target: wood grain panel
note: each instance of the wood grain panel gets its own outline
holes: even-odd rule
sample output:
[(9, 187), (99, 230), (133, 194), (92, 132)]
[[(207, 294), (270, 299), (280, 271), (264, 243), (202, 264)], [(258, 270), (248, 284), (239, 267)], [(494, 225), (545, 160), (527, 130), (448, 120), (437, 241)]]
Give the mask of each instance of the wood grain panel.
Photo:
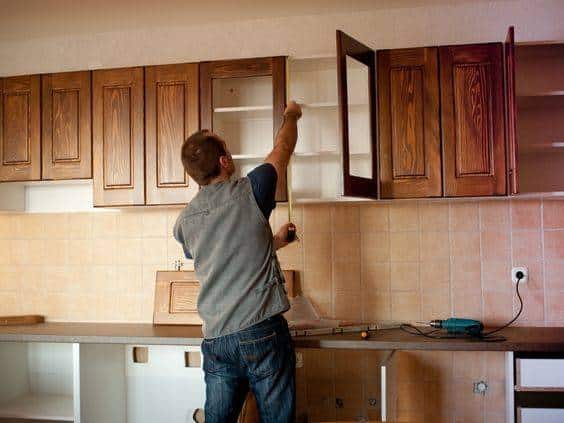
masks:
[(73, 179), (86, 179), (92, 177), (92, 149), (91, 114), (91, 75), (90, 71), (42, 75), (42, 179), (50, 180)]
[(78, 129), (79, 125), (79, 118), (78, 114), (79, 108), (79, 91), (75, 89), (73, 90), (54, 90), (52, 94), (53, 100), (53, 137), (55, 141), (52, 156), (52, 162), (76, 161), (80, 160), (80, 150)]
[(104, 122), (103, 130), (104, 178), (104, 189), (121, 188), (133, 188), (133, 182), (132, 165), (134, 161), (131, 134), (131, 86), (116, 86), (114, 87), (104, 87), (102, 92), (103, 102), (102, 118)]
[(415, 176), (424, 176), (425, 170), (425, 149), (424, 142), (413, 142), (413, 140), (424, 140), (423, 127), (424, 123), (423, 106), (423, 71), (421, 67), (413, 68), (392, 68), (391, 73), (391, 111), (392, 139), (398, 141), (392, 143), (393, 177), (397, 178)]
[(176, 313), (197, 312), (197, 299), (199, 292), (199, 282), (172, 282), (170, 289), (170, 304), (169, 313)]
[(198, 186), (185, 172), (181, 160), (181, 148), (183, 143), (188, 136), (199, 129), (199, 87), (198, 64), (181, 64), (177, 65), (151, 66), (145, 68), (146, 146), (146, 198), (147, 204), (186, 204), (197, 194)]
[(506, 169), (502, 48), (501, 43), (441, 47), (439, 50), (441, 71), (441, 118), (444, 155), (443, 164), (446, 196), (482, 196), (506, 194)]
[(40, 79), (38, 75), (30, 76), (13, 77), (0, 79), (0, 181), (20, 181), (39, 180), (41, 176), (40, 141)]
[[(201, 128), (213, 130), (213, 93), (212, 88), (214, 79), (223, 78), (242, 78), (264, 76), (271, 76), (273, 87), (273, 145), (277, 133), (283, 121), (283, 115), (286, 104), (286, 57), (267, 57), (263, 58), (244, 59), (224, 61), (204, 62), (200, 64), (200, 110)], [(275, 201), (280, 202), (287, 201), (287, 186), (286, 175), (279, 175)]]
[(380, 171), (382, 198), (404, 198), (441, 196), (442, 190), (439, 113), (438, 53), (436, 48), (417, 48), (378, 51), (379, 142), (380, 146)]
[(144, 84), (143, 67), (93, 71), (93, 143), (94, 181), (94, 206), (108, 206), (141, 205), (145, 204), (144, 187), (144, 99), (143, 92)]
[(466, 175), (482, 175), (486, 176), (492, 173), (492, 161), (490, 144), (491, 140), (492, 117), (489, 99), (489, 93), (490, 89), (488, 81), (489, 69), (489, 64), (460, 64), (455, 66), (453, 70), (455, 125), (456, 177), (459, 178)]

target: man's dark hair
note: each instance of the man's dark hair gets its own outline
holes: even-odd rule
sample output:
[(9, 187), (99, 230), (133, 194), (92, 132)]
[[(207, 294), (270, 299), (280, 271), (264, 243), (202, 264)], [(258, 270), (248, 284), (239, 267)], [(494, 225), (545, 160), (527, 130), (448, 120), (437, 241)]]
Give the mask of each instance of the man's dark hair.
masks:
[(210, 131), (206, 130), (202, 130), (194, 133), (187, 138), (182, 147), (181, 157), (184, 168), (189, 175), (200, 185), (205, 185), (209, 184), (211, 180), (219, 175), (221, 171), (221, 167), (219, 161), (220, 157), (227, 154), (222, 140)]

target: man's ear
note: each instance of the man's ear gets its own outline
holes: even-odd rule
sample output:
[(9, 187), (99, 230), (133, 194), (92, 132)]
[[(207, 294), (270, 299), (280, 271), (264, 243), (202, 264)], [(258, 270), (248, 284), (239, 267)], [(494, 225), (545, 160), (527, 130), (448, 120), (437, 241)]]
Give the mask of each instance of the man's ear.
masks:
[(228, 168), (229, 166), (229, 160), (227, 156), (220, 156), (219, 161), (222, 168)]

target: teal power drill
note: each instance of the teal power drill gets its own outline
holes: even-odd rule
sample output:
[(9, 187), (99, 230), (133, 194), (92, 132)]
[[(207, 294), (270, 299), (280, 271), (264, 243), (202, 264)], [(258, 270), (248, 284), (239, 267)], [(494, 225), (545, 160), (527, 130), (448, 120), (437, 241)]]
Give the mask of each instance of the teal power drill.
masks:
[(444, 320), (433, 320), (428, 323), (431, 327), (444, 329), (450, 334), (464, 334), (474, 336), (479, 336), (482, 332), (484, 328), (483, 324), (479, 321), (471, 319), (459, 318), (453, 318), (455, 317)]

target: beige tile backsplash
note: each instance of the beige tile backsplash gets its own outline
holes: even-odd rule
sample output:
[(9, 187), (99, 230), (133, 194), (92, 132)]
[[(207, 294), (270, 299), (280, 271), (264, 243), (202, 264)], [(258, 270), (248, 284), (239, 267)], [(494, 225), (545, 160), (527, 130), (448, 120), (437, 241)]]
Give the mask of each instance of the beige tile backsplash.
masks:
[[(560, 300), (564, 295), (564, 200), (515, 200), (465, 200), (406, 201), (351, 204), (317, 204), (296, 206), (294, 220), (299, 230), (300, 241), (279, 252), (283, 267), (299, 270), (299, 283), (322, 315), (338, 318), (371, 320), (386, 319), (416, 320), (462, 315), (483, 319), (486, 323), (497, 324), (510, 317), (518, 305), (508, 278), (511, 265), (524, 264), (530, 268), (530, 282), (522, 290), (526, 306), (520, 325), (564, 325), (564, 305)], [(152, 320), (153, 292), (155, 271), (172, 268), (175, 260), (183, 257), (181, 248), (170, 234), (180, 208), (120, 210), (69, 214), (0, 214), (0, 314), (41, 313), (51, 320), (74, 321), (115, 321), (148, 322)], [(287, 207), (280, 205), (270, 219), (274, 229), (287, 220)], [(192, 269), (192, 263), (186, 259), (185, 269)]]

